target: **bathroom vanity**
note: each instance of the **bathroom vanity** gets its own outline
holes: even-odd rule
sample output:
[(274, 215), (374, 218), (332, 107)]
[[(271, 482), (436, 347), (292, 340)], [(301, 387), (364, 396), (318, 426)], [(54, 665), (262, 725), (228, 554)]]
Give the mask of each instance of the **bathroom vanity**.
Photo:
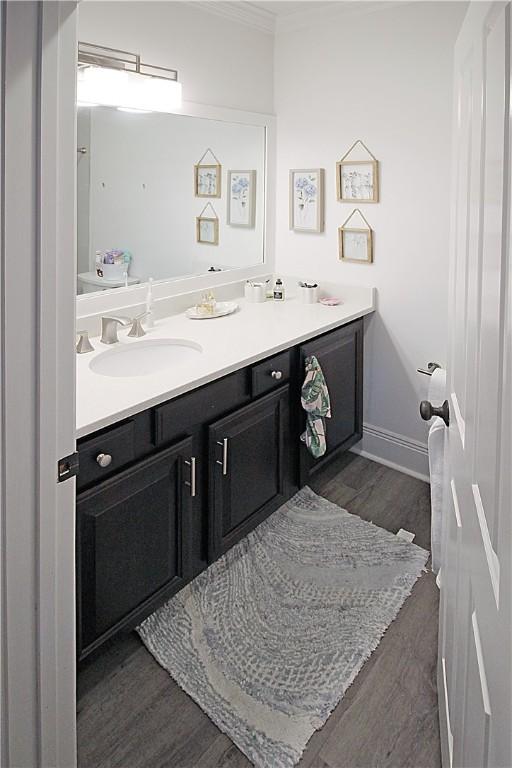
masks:
[[(83, 658), (120, 630), (135, 626), (272, 513), (323, 466), (362, 438), (363, 319), (372, 307), (308, 308), (291, 301), (287, 309), (246, 305), (237, 316), (199, 323), (187, 321), (188, 335), (207, 348), (206, 335), (222, 332), (217, 355), (198, 356), (203, 371), (217, 365), (204, 384), (194, 367), (180, 373), (168, 377), (174, 387), (157, 395), (150, 387), (167, 376), (114, 379), (91, 374), (91, 361), (79, 359), (79, 410), (89, 422), (81, 425), (78, 445), (80, 468), (77, 480), (77, 591), (79, 659)], [(322, 367), (330, 393), (332, 418), (327, 420), (327, 454), (314, 461), (299, 438), (305, 427), (305, 414), (299, 401), (306, 357), (315, 354)], [(109, 399), (109, 389), (123, 403), (116, 417)], [(226, 357), (236, 358), (238, 343), (247, 351), (236, 367)], [(182, 318), (172, 318), (173, 336), (180, 336)], [(127, 407), (129, 397), (141, 400), (142, 387), (146, 387), (147, 399)], [(99, 379), (97, 399), (94, 419), (90, 410), (96, 394), (91, 389)], [(262, 338), (272, 354), (262, 353)], [(259, 317), (260, 335), (253, 317)], [(162, 326), (157, 334), (170, 333)], [(298, 341), (286, 344), (286, 337)]]

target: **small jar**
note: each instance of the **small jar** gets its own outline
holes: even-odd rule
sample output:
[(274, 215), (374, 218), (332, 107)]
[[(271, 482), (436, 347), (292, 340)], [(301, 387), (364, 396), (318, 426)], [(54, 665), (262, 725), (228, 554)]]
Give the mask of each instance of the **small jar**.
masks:
[(299, 286), (299, 298), (302, 303), (307, 304), (313, 304), (318, 302), (318, 286), (313, 287), (303, 286)]

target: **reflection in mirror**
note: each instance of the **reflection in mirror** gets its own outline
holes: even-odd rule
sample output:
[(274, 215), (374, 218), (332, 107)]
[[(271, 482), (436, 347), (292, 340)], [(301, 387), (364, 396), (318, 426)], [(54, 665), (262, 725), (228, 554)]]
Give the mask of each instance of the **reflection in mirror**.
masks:
[[(127, 112), (116, 108), (96, 106), (78, 108), (77, 197), (78, 204), (77, 291), (81, 294), (144, 282), (150, 277), (161, 280), (202, 274), (210, 270), (230, 270), (256, 265), (264, 261), (265, 127), (174, 114)], [(214, 194), (205, 194), (204, 178), (198, 186), (198, 171), (204, 166), (217, 166)]]

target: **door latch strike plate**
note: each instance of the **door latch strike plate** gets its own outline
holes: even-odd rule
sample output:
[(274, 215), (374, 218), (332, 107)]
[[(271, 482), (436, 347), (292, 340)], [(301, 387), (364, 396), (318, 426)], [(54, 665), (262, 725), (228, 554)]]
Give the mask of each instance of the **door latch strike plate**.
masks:
[(77, 475), (79, 470), (79, 455), (77, 451), (68, 456), (60, 459), (58, 462), (58, 482), (62, 482)]

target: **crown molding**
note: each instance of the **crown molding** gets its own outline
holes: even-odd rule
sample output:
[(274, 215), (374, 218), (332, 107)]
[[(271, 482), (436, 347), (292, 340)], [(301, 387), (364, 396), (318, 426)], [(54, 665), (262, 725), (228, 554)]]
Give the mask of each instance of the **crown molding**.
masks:
[(277, 18), (276, 33), (309, 27), (327, 20), (341, 17), (345, 19), (365, 15), (372, 13), (410, 4), (413, 0), (331, 0), (331, 2), (319, 2), (318, 7), (308, 6), (304, 11), (300, 10), (285, 16)]
[(245, 25), (264, 33), (274, 35), (276, 24), (275, 15), (271, 12), (252, 5), (250, 2), (222, 0), (189, 0), (189, 4), (214, 15), (228, 19), (233, 22)]
[(356, 17), (409, 4), (415, 0), (321, 0), (305, 3), (305, 9), (292, 11), (283, 15), (277, 15), (270, 11), (256, 6), (249, 0), (185, 0), (190, 5), (215, 15), (271, 35), (281, 32), (309, 27), (329, 19)]

